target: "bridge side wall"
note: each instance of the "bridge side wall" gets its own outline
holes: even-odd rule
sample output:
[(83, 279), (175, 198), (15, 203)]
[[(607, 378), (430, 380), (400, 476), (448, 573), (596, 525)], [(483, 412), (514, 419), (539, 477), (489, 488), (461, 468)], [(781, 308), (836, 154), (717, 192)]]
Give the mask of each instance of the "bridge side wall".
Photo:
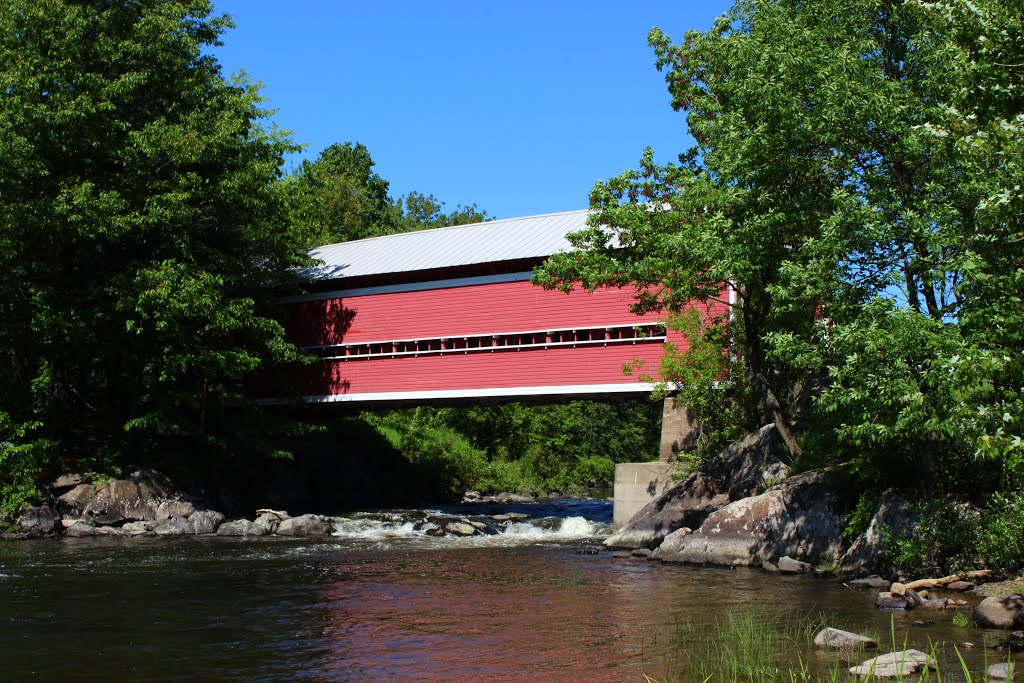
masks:
[(638, 317), (629, 311), (633, 293), (627, 289), (602, 289), (590, 294), (580, 291), (565, 293), (546, 290), (524, 280), (520, 281), (392, 293), (352, 294), (330, 299), (292, 304), (288, 332), (299, 344), (306, 346), (490, 333), (496, 333), (634, 323), (659, 320), (657, 313)]
[[(659, 321), (659, 314), (635, 315), (630, 309), (634, 297), (631, 289), (600, 289), (592, 293), (548, 291), (529, 283), (529, 272), (486, 283), (458, 284), (458, 280), (391, 287), (381, 287), (324, 293), (289, 304), (288, 334), (301, 346), (319, 350), (328, 360), (288, 371), (291, 382), (300, 395), (315, 401), (345, 400), (414, 400), (418, 398), (579, 394), (600, 395), (605, 387), (609, 393), (627, 391), (642, 393), (650, 388), (641, 381), (643, 374), (656, 375), (663, 346), (662, 340), (637, 338), (604, 343), (539, 345), (535, 339), (524, 348), (478, 348), (456, 353), (445, 341), (445, 353), (408, 354), (408, 340), (447, 339), (476, 337), (477, 343), (494, 335), (619, 326), (625, 328)], [(686, 339), (669, 329), (667, 339), (685, 351)], [(630, 376), (623, 373), (623, 364), (638, 360), (644, 365)], [(337, 345), (361, 345), (359, 352)], [(403, 350), (390, 355), (380, 349)]]

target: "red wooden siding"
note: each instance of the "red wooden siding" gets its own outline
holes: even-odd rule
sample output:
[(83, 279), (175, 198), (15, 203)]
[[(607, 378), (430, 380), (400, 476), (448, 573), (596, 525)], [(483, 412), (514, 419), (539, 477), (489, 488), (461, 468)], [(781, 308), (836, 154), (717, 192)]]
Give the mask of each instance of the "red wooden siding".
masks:
[(568, 294), (546, 290), (525, 281), (408, 292), (355, 296), (296, 304), (289, 326), (292, 338), (302, 346), (507, 332), (636, 323), (642, 320), (658, 320), (658, 315), (636, 316), (628, 310), (632, 297), (630, 289), (601, 289), (592, 294), (576, 291)]
[(655, 370), (662, 353), (662, 343), (641, 342), (636, 344), (572, 348), (568, 347), (445, 355), (330, 361), (300, 369), (294, 379), (299, 393), (308, 396), (392, 392), (416, 392), (495, 389), (540, 386), (605, 385), (639, 382), (638, 378), (623, 375), (622, 364), (637, 357), (645, 360), (647, 369)]
[[(394, 293), (354, 294), (339, 298), (293, 304), (289, 332), (299, 346), (313, 346), (550, 330), (635, 324), (660, 319), (658, 314), (637, 316), (628, 310), (633, 298), (631, 289), (602, 289), (593, 293), (545, 291), (525, 280)], [(486, 397), (488, 389), (638, 384), (640, 372), (656, 375), (663, 343), (643, 340), (634, 343), (518, 349), (445, 354), (329, 360), (309, 366), (294, 368), (290, 375), (295, 389), (306, 397), (460, 391)], [(628, 377), (622, 373), (623, 364), (637, 358), (644, 359), (644, 369)], [(670, 330), (667, 339), (685, 349), (685, 339)], [(725, 312), (725, 304), (715, 304), (710, 311), (713, 315)]]

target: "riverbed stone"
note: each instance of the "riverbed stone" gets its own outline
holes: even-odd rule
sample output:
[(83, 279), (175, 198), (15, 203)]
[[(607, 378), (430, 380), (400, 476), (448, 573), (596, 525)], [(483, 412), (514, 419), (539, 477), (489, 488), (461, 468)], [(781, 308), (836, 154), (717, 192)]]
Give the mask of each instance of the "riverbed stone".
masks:
[(246, 518), (222, 523), (217, 530), (216, 535), (221, 536), (261, 536), (266, 535), (266, 531), (261, 527)]
[(306, 514), (297, 517), (285, 519), (280, 522), (276, 532), (278, 535), (303, 537), (320, 536), (328, 535), (333, 532), (333, 527), (327, 523), (318, 515), (310, 514)]
[(654, 550), (653, 557), (660, 559), (666, 556), (679, 551), (685, 538), (693, 533), (693, 530), (688, 527), (683, 527), (674, 531), (665, 537), (661, 544)]
[(103, 526), (94, 526), (84, 521), (79, 520), (65, 530), (65, 536), (76, 538), (103, 536), (122, 536), (126, 535), (122, 529), (117, 527)]
[(956, 592), (962, 592), (970, 590), (975, 587), (975, 583), (968, 581), (964, 581), (955, 581), (945, 586), (945, 589)]
[(876, 602), (876, 607), (880, 609), (886, 609), (901, 610), (908, 608), (908, 602), (905, 596), (893, 595), (890, 591), (879, 592)]
[(263, 528), (269, 534), (275, 534), (283, 518), (278, 515), (270, 512), (264, 512), (256, 517), (254, 523)]
[(158, 522), (173, 517), (189, 518), (195, 511), (195, 507), (193, 503), (186, 500), (173, 499), (163, 501), (159, 503), (155, 511), (155, 517)]
[(902, 596), (907, 602), (907, 608), (912, 609), (917, 608), (925, 604), (925, 600), (915, 591), (911, 589), (906, 589), (904, 595)]
[(664, 538), (676, 530), (685, 527), (696, 529), (713, 513), (729, 503), (762, 491), (783, 477), (786, 464), (777, 458), (774, 447), (779, 441), (774, 425), (767, 425), (738, 440), (726, 448), (716, 457), (675, 485), (671, 486), (644, 507), (621, 529), (605, 541), (605, 546), (630, 549), (643, 547), (654, 548), (662, 543)]
[(873, 649), (878, 646), (877, 642), (872, 638), (851, 632), (829, 627), (825, 627), (815, 635), (814, 642), (815, 646), (821, 648), (850, 650), (861, 649)]
[(891, 581), (875, 574), (864, 578), (850, 580), (846, 583), (849, 587), (857, 589), (865, 589), (879, 591), (884, 591), (888, 590), (892, 583)]
[(189, 535), (194, 534), (194, 529), (187, 518), (178, 516), (174, 516), (158, 521), (153, 528), (154, 533), (158, 536)]
[(23, 533), (30, 537), (39, 537), (48, 535), (58, 532), (62, 527), (60, 517), (47, 505), (27, 509), (19, 516), (16, 522), (16, 528), (17, 532)]
[(154, 528), (158, 523), (154, 521), (135, 521), (124, 524), (121, 529), (124, 534), (131, 537), (148, 536), (155, 536)]
[(516, 494), (508, 492), (500, 492), (494, 496), (495, 502), (502, 504), (509, 504), (535, 502), (535, 497), (528, 495)]
[(813, 573), (814, 569), (812, 564), (791, 558), (787, 555), (780, 558), (777, 563), (778, 571), (785, 573), (808, 574)]
[(986, 672), (986, 676), (989, 681), (1005, 681), (1012, 680), (1014, 676), (1014, 666), (1012, 662), (1003, 662), (994, 664), (988, 666)]
[(1010, 595), (992, 596), (984, 599), (974, 610), (974, 618), (978, 626), (985, 628), (1018, 628), (1024, 626), (1024, 597), (1020, 593)]
[(532, 516), (526, 513), (511, 512), (493, 515), (492, 514), (491, 519), (498, 522), (515, 521), (528, 519)]
[(218, 528), (226, 519), (224, 515), (218, 511), (210, 510), (196, 510), (188, 519), (194, 533), (198, 535), (205, 534), (212, 534), (216, 532)]
[(902, 678), (915, 675), (926, 668), (933, 670), (937, 667), (934, 659), (923, 652), (913, 649), (909, 649), (877, 657), (849, 669), (851, 674), (862, 678), (890, 679), (897, 678)]
[(450, 522), (445, 525), (445, 530), (457, 536), (474, 536), (478, 531), (470, 524), (459, 521), (461, 522)]

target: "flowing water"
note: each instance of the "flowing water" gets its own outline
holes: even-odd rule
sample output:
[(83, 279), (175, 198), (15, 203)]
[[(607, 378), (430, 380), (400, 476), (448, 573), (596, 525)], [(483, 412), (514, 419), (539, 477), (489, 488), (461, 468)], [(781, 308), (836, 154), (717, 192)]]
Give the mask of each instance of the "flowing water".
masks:
[[(467, 538), (433, 537), (415, 529), (416, 511), (365, 513), (340, 518), (338, 535), (329, 539), (259, 538), (54, 539), (0, 544), (0, 681), (236, 680), (271, 681), (588, 681), (698, 680), (693, 659), (713, 656), (717, 627), (737, 612), (755, 614), (782, 628), (822, 622), (889, 638), (891, 624), (900, 642), (928, 650), (929, 643), (973, 641), (978, 647), (964, 650), (972, 666), (999, 659), (982, 646), (1007, 634), (953, 627), (951, 613), (927, 611), (888, 614), (874, 610), (872, 594), (849, 590), (834, 580), (772, 575), (756, 570), (669, 566), (603, 551), (599, 542), (610, 532), (610, 502), (560, 501), (507, 508), (449, 510), (455, 517), (513, 511), (528, 513), (531, 519), (495, 524), (497, 534)], [(784, 654), (785, 665), (821, 673), (869, 655), (828, 656), (799, 645)]]

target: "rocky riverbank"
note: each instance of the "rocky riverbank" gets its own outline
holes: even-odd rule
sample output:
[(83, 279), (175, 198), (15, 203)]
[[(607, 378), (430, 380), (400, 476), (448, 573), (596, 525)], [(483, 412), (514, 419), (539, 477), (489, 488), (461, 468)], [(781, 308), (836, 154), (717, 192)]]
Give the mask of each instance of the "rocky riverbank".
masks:
[[(254, 518), (238, 517), (231, 519), (221, 512), (208, 507), (202, 497), (180, 489), (166, 476), (154, 470), (139, 470), (122, 479), (94, 479), (89, 475), (62, 475), (47, 488), (49, 503), (24, 511), (2, 538), (21, 539), (61, 536), (72, 538), (95, 537), (136, 537), (204, 535), (255, 537), (266, 536), (325, 537), (338, 532), (338, 519), (314, 514), (291, 516), (288, 512), (266, 508), (256, 510)], [(381, 513), (383, 520), (393, 528), (409, 527), (413, 531), (436, 537), (467, 537), (499, 534), (510, 525), (529, 519), (531, 514), (513, 511), (496, 514), (451, 514), (410, 511), (402, 513)], [(463, 502), (472, 507), (489, 504), (508, 505), (535, 502), (533, 497), (507, 493), (487, 497), (469, 491)]]
[(129, 537), (193, 535), (258, 536), (273, 534), (284, 536), (327, 536), (335, 531), (329, 518), (311, 514), (293, 517), (282, 511), (258, 510), (254, 520), (242, 518), (229, 520), (224, 513), (209, 508), (201, 497), (181, 490), (168, 477), (154, 470), (139, 470), (122, 479), (93, 478), (90, 474), (63, 474), (47, 488), (49, 503), (25, 511), (16, 519), (12, 529), (3, 534), (4, 538), (33, 538), (62, 535), (71, 538), (94, 537)]
[(738, 441), (652, 501), (626, 525), (605, 542), (610, 548), (650, 550), (653, 557), (665, 562), (713, 565), (761, 567), (770, 571), (812, 572), (827, 571), (850, 577), (889, 572), (880, 545), (884, 533), (898, 533), (914, 523), (913, 511), (895, 492), (886, 492), (867, 530), (851, 543), (843, 538), (844, 518), (857, 502), (847, 474), (840, 466), (791, 474), (791, 465), (774, 427), (768, 425)]

